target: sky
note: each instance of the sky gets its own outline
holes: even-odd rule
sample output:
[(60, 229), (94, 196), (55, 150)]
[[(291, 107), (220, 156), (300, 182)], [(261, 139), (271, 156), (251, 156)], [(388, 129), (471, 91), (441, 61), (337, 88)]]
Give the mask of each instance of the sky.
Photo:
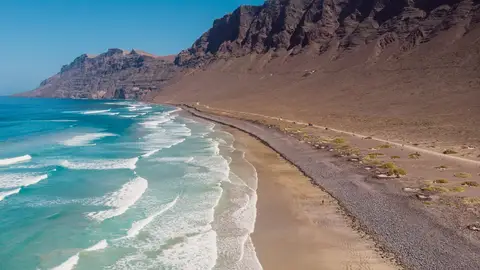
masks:
[(1, 0), (0, 19), (0, 95), (31, 90), (38, 86), (40, 82), (58, 72), (62, 66), (69, 63), (75, 58), (83, 53), (98, 54), (110, 48), (132, 49), (137, 48), (158, 55), (176, 54), (183, 49), (190, 47), (197, 38), (212, 26), (213, 20), (231, 12), (240, 5), (261, 5), (265, 0), (67, 0)]

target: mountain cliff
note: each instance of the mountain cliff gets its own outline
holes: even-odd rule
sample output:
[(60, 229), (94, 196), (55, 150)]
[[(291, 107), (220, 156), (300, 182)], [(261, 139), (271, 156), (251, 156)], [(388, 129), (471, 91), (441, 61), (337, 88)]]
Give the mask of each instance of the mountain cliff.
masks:
[(177, 68), (168, 57), (157, 57), (151, 54), (138, 50), (126, 51), (119, 49), (109, 49), (108, 51), (97, 56), (93, 56), (85, 54), (78, 57), (71, 63), (62, 67), (59, 73), (43, 81), (37, 89), (23, 94), (24, 96), (43, 97), (74, 98), (109, 99), (113, 98), (120, 99), (144, 99), (153, 91), (157, 90), (168, 82), (173, 77), (177, 70)]
[(427, 42), (442, 32), (457, 25), (461, 26), (457, 35), (464, 35), (480, 22), (479, 1), (463, 0), (269, 0), (262, 7), (250, 6), (243, 6), (222, 18), (215, 21), (212, 28), (198, 39), (191, 48), (180, 53), (176, 59), (176, 63), (181, 66), (198, 67), (222, 58), (236, 57), (254, 53), (263, 54), (272, 51), (287, 51), (292, 56), (307, 48), (319, 54), (329, 51), (331, 60), (340, 57), (347, 52), (355, 51), (359, 47), (372, 43), (376, 46), (375, 54), (378, 56), (389, 47), (395, 46), (397, 51), (402, 52), (411, 50), (420, 44)]

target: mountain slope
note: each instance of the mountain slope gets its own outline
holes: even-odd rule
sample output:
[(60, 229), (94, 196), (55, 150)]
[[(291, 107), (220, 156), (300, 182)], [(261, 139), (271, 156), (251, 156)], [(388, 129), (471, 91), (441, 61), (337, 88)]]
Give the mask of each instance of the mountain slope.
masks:
[(40, 87), (30, 92), (20, 94), (25, 96), (42, 97), (81, 98), (88, 98), (97, 99), (104, 98), (137, 99), (143, 99), (150, 93), (165, 85), (169, 79), (173, 77), (176, 72), (177, 68), (168, 58), (158, 57), (142, 51), (134, 50), (129, 52), (118, 49), (110, 49), (105, 53), (96, 56), (92, 56), (85, 54), (78, 57), (71, 63), (63, 67), (59, 73), (46, 80), (41, 83)]
[(302, 0), (278, 1), (271, 0), (261, 7), (242, 7), (214, 23), (213, 28), (196, 41), (192, 47), (178, 55), (175, 62), (184, 69), (181, 80), (162, 89), (155, 98), (156, 102), (199, 102), (210, 106), (295, 119), (367, 134), (372, 134), (401, 141), (412, 141), (427, 145), (437, 140), (453, 145), (480, 144), (480, 83), (480, 1), (436, 1), (430, 0), (416, 1)]

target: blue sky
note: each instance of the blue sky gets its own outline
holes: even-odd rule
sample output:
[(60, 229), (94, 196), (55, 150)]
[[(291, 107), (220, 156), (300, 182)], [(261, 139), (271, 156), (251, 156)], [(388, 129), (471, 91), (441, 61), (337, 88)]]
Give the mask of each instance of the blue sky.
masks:
[(264, 0), (128, 0), (2, 0), (0, 10), (0, 95), (29, 90), (33, 89), (44, 79), (58, 72), (62, 65), (69, 63), (76, 57), (83, 53), (97, 54), (105, 51), (109, 48), (119, 48), (126, 49), (137, 48), (159, 55), (177, 54), (181, 49), (189, 47), (201, 34), (210, 28), (214, 19), (232, 11), (238, 6), (244, 4), (261, 5)]

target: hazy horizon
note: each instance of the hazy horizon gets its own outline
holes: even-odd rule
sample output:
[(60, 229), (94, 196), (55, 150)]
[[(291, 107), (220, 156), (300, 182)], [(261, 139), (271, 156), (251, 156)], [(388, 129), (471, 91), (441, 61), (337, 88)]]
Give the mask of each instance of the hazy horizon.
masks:
[(5, 38), (0, 44), (3, 60), (0, 66), (0, 96), (31, 90), (38, 86), (41, 81), (57, 73), (63, 65), (70, 63), (73, 59), (82, 54), (99, 54), (111, 48), (132, 49), (139, 49), (158, 55), (168, 55), (175, 54), (188, 47), (203, 33), (212, 26), (213, 20), (231, 12), (240, 5), (261, 5), (264, 0), (233, 0), (227, 1), (213, 0), (206, 4), (198, 1), (188, 0), (180, 2), (171, 0), (163, 1), (140, 0), (135, 2), (126, 0), (118, 1), (72, 1), (50, 0), (44, 1), (21, 0), (17, 1), (5, 1), (0, 12), (0, 35)]

